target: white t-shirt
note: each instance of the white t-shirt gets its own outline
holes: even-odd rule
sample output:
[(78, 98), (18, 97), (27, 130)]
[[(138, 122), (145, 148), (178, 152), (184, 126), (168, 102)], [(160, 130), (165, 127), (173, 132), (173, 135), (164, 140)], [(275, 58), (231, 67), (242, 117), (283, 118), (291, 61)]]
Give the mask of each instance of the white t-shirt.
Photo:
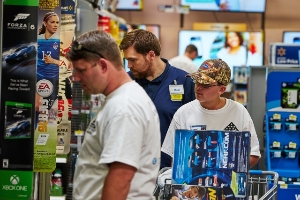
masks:
[(180, 55), (182, 56), (177, 56), (173, 58), (172, 57), (169, 61), (170, 65), (174, 66), (175, 67), (183, 70), (189, 73), (191, 73), (196, 72), (198, 68), (197, 67), (193, 62), (191, 59), (184, 55)]
[(163, 152), (173, 157), (174, 145), (174, 135), (176, 129), (203, 130), (224, 130), (249, 131), (251, 135), (251, 148), (250, 155), (261, 156), (259, 149), (259, 144), (257, 136), (253, 122), (248, 112), (245, 107), (241, 104), (230, 99), (226, 99), (226, 103), (224, 107), (218, 110), (208, 110), (202, 107), (197, 99), (184, 105), (180, 107), (174, 115), (170, 125), (161, 149)]
[(97, 200), (101, 199), (104, 182), (109, 171), (109, 167), (107, 164), (114, 162), (120, 162), (135, 167), (137, 170), (132, 180), (127, 200), (147, 200), (152, 199), (160, 163), (160, 130), (158, 114), (154, 105), (151, 100), (142, 88), (136, 82), (132, 81), (123, 85), (106, 97), (105, 101), (101, 106), (96, 116), (91, 122), (85, 133), (83, 144), (78, 157), (74, 176), (73, 199), (78, 200)]

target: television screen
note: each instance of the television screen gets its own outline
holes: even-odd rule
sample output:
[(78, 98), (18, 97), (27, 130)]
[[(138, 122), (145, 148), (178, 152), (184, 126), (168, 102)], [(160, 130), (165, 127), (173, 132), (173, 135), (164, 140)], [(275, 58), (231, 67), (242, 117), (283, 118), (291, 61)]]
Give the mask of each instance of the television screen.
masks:
[(182, 0), (180, 1), (181, 5), (189, 5), (191, 10), (213, 11), (219, 11), (238, 12), (252, 12), (261, 13), (265, 12), (266, 2), (266, 0)]
[(118, 0), (117, 6), (117, 10), (142, 10), (143, 6), (143, 1), (141, 0)]
[(160, 25), (152, 24), (127, 24), (127, 26), (128, 32), (129, 32), (134, 29), (141, 29), (146, 30), (152, 32), (159, 40), (160, 38)]
[(290, 44), (299, 44), (300, 42), (300, 31), (284, 31), (283, 34), (283, 43)]
[(197, 65), (195, 66), (200, 66), (202, 62), (208, 59), (213, 58), (218, 58), (223, 59), (231, 68), (232, 73), (233, 71), (233, 67), (250, 66), (263, 66), (263, 32), (236, 32), (214, 31), (207, 31), (185, 30), (180, 30), (179, 33), (178, 54), (183, 56), (186, 46), (190, 44), (194, 44), (198, 50), (198, 57), (192, 61)]

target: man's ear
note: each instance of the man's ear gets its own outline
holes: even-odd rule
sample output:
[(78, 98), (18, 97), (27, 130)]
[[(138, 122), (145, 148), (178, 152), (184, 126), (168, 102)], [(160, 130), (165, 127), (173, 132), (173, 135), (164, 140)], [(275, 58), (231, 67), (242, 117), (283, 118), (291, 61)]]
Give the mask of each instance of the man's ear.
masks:
[(226, 90), (226, 86), (225, 85), (221, 85), (220, 89), (219, 90), (221, 96)]
[(105, 74), (107, 72), (108, 64), (106, 60), (101, 58), (98, 60), (98, 64), (101, 69), (102, 73)]
[(156, 56), (154, 51), (152, 50), (150, 50), (148, 54), (149, 56), (150, 61), (153, 61), (155, 57)]

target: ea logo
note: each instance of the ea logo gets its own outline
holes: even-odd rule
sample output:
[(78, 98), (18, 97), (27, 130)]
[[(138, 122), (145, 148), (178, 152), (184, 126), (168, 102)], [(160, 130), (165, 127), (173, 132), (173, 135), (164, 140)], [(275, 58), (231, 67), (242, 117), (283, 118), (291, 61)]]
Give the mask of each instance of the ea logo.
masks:
[(48, 80), (44, 79), (39, 81), (38, 81), (36, 85), (36, 91), (39, 95), (43, 97), (47, 97), (50, 96), (53, 92), (53, 84)]
[(18, 184), (19, 182), (19, 177), (16, 175), (12, 175), (10, 178), (10, 182), (14, 185)]
[(68, 68), (68, 66), (67, 66), (69, 62), (65, 57), (61, 56), (60, 55), (60, 60), (59, 73), (62, 74), (67, 72)]

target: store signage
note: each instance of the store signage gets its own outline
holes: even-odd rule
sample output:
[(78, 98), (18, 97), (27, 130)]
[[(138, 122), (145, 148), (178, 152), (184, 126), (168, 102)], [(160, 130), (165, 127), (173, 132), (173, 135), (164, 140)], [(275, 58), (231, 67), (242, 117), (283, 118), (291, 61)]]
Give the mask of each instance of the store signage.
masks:
[(270, 46), (270, 63), (268, 63), (272, 66), (281, 66), (296, 67), (300, 66), (300, 61), (299, 63), (300, 56), (299, 58), (300, 50), (300, 45), (298, 44), (293, 44), (275, 43), (271, 43)]
[[(34, 113), (34, 106), (36, 70), (37, 26), (38, 11), (37, 7), (39, 0), (28, 0), (24, 1), (16, 0), (5, 0), (3, 3), (3, 21), (1, 29), (3, 33), (3, 38), (0, 38), (2, 51), (1, 80), (2, 81), (0, 94), (6, 94), (1, 96), (1, 117), (0, 126), (2, 130), (0, 134), (0, 145), (1, 149), (0, 158), (0, 169), (13, 170), (31, 170), (33, 167), (33, 147)], [(8, 187), (0, 187), (6, 189), (18, 189), (18, 187)], [(2, 175), (0, 178), (2, 181)]]
[(158, 6), (158, 10), (166, 13), (174, 13), (174, 12), (182, 14), (189, 14), (190, 10), (190, 6), (188, 5), (167, 5), (159, 4)]
[[(38, 172), (53, 172), (56, 166), (56, 154), (57, 132), (58, 112), (58, 104), (59, 99), (58, 97), (59, 85), (59, 71), (61, 66), (60, 55), (65, 51), (61, 47), (60, 32), (62, 24), (66, 26), (69, 22), (73, 22), (73, 17), (67, 17), (61, 18), (61, 0), (39, 0), (38, 13), (38, 34), (37, 47), (36, 92), (35, 97), (36, 107), (35, 105), (36, 110), (34, 140), (34, 166), (33, 171)], [(71, 42), (69, 42), (66, 46), (69, 46)]]
[(208, 30), (225, 31), (246, 31), (247, 27), (247, 25), (243, 23), (201, 23), (197, 22), (193, 24), (193, 30)]
[(10, 200), (11, 199), (30, 199), (32, 195), (33, 176), (33, 172), (24, 171), (0, 170), (0, 178), (1, 176), (0, 183), (0, 199)]

